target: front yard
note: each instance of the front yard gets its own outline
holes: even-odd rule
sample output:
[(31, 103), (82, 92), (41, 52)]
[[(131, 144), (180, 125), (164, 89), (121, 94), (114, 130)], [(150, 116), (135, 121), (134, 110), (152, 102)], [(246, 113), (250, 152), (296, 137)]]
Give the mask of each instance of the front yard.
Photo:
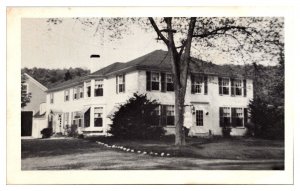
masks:
[[(283, 169), (284, 163), (284, 148), (283, 141), (272, 141), (266, 140), (238, 138), (226, 139), (221, 138), (209, 140), (190, 138), (187, 141), (187, 146), (181, 148), (177, 148), (173, 146), (172, 138), (168, 138), (158, 141), (118, 141), (107, 138), (102, 138), (80, 139), (67, 138), (65, 139), (48, 139), (22, 140), (22, 170), (55, 170), (78, 169), (91, 169), (95, 170), (100, 169), (131, 170), (142, 169), (185, 169), (189, 170), (210, 169), (224, 170), (233, 169), (242, 170), (249, 169), (264, 170)], [(135, 153), (128, 152), (115, 148), (108, 148), (102, 145), (97, 144), (96, 141), (104, 142), (110, 145), (121, 145), (129, 148), (134, 149)], [(140, 154), (136, 152), (137, 150), (151, 152), (159, 152), (170, 153), (169, 157), (164, 157)]]

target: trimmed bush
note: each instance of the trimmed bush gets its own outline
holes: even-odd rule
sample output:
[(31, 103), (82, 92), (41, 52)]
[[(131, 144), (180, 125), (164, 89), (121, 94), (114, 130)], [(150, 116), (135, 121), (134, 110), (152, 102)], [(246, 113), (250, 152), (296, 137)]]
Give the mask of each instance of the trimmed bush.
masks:
[(125, 104), (119, 106), (119, 110), (115, 112), (111, 118), (113, 122), (109, 131), (114, 137), (124, 139), (157, 139), (164, 135), (165, 131), (163, 127), (159, 126), (159, 120), (160, 120), (159, 116), (155, 112), (155, 108), (159, 107), (159, 103), (155, 100), (148, 99), (146, 94), (140, 94), (134, 93), (133, 97), (128, 100)]
[(46, 127), (48, 128), (44, 128), (41, 132), (42, 136), (42, 138), (47, 138), (51, 137), (53, 133), (53, 129), (50, 127)]

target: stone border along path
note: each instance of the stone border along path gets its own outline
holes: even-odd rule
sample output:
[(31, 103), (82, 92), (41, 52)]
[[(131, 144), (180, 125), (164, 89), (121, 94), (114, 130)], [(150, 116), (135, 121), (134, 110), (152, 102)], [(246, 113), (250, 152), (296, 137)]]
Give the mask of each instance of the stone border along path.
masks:
[(98, 141), (96, 141), (97, 144), (102, 145), (107, 148), (114, 148), (122, 150), (126, 152), (128, 152), (140, 154), (147, 155), (147, 154), (153, 156), (169, 157), (172, 156), (168, 153), (163, 153), (165, 152), (160, 153), (154, 152), (148, 152), (144, 151), (144, 152), (139, 150), (137, 151), (133, 149), (127, 148), (122, 146), (114, 145), (109, 145), (105, 143)]

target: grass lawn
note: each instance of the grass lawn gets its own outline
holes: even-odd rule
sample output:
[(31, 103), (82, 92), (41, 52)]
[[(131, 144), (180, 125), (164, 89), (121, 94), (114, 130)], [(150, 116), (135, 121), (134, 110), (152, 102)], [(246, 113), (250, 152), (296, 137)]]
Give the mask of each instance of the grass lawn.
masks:
[(135, 141), (123, 140), (117, 140), (112, 138), (106, 137), (90, 138), (90, 140), (96, 141), (100, 141), (106, 143), (110, 145), (118, 145), (128, 147), (136, 150), (147, 151), (145, 152), (169, 153), (173, 156), (180, 157), (204, 158), (207, 159), (276, 159), (284, 159), (284, 141), (280, 140), (267, 140), (251, 138), (237, 137), (228, 138), (216, 137), (210, 139), (202, 138), (195, 138), (187, 137), (186, 140), (187, 143), (186, 146), (179, 147), (175, 147), (174, 144), (175, 140), (174, 136), (168, 136), (158, 140), (139, 140)]
[[(212, 170), (270, 170), (274, 169), (278, 170), (283, 169), (284, 161), (284, 152), (283, 141), (272, 141), (252, 139), (232, 138), (234, 139), (214, 139), (210, 140), (196, 139), (187, 139), (187, 146), (180, 148), (173, 147), (173, 141), (171, 137), (158, 141), (119, 141), (108, 138), (74, 139), (70, 138), (64, 139), (44, 139), (22, 140), (22, 149), (21, 153), (22, 159), (22, 170), (66, 170), (70, 169), (95, 170), (112, 170), (138, 170), (142, 169), (161, 170), (165, 169), (170, 170), (174, 169), (179, 170), (197, 170), (201, 169)], [(117, 144), (138, 150), (157, 151), (169, 152), (176, 156), (168, 157), (158, 157), (134, 153), (125, 152), (118, 149), (108, 148), (98, 144), (94, 141), (99, 140), (111, 144)]]

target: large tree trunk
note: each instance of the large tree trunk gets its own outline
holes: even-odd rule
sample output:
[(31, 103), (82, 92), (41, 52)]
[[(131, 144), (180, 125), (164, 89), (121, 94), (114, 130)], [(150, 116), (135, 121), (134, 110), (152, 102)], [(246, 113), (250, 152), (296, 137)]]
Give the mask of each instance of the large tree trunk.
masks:
[(175, 145), (185, 145), (186, 142), (185, 141), (184, 124), (184, 114), (185, 110), (184, 106), (185, 98), (185, 93), (182, 91), (185, 91), (185, 88), (181, 88), (175, 91)]

